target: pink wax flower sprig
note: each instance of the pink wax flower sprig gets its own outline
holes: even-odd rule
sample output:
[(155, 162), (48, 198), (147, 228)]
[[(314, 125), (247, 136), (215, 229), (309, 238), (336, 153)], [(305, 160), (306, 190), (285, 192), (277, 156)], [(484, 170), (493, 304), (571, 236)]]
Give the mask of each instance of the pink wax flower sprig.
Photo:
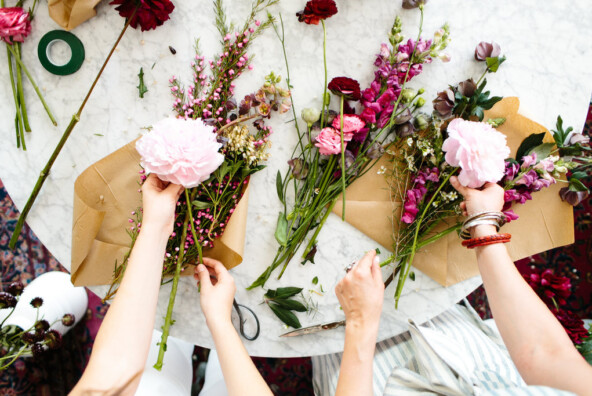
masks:
[(25, 11), (22, 7), (4, 7), (4, 0), (0, 0), (0, 41), (5, 41), (7, 52), (8, 68), (16, 113), (15, 122), (16, 141), (17, 147), (26, 150), (25, 132), (31, 132), (23, 89), (23, 83), (22, 72), (24, 72), (35, 90), (53, 124), (58, 125), (34, 79), (22, 60), (22, 44), (30, 33), (32, 29), (31, 22), (38, 2), (34, 2), (33, 6), (29, 11)]
[[(15, 248), (23, 226), (28, 214), (31, 209), (49, 174), (53, 165), (72, 132), (80, 120), (82, 113), (92, 94), (101, 76), (118, 45), (128, 28), (132, 23), (144, 30), (154, 29), (168, 19), (168, 15), (173, 11), (174, 6), (170, 0), (116, 0), (110, 4), (116, 4), (120, 15), (126, 19), (124, 25), (86, 94), (77, 111), (72, 117), (70, 122), (64, 131), (59, 141), (41, 172), (33, 189), (19, 217), (9, 243), (11, 249)], [(26, 73), (29, 76), (22, 62), (18, 62)]]

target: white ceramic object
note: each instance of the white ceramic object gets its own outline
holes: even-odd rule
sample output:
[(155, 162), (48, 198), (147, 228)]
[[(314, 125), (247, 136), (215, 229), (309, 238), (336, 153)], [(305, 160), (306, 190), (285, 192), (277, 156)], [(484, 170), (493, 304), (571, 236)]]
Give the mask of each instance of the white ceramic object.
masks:
[[(39, 319), (45, 319), (51, 324), (56, 321), (51, 327), (63, 334), (67, 333), (71, 327), (64, 326), (61, 322), (61, 318), (67, 313), (74, 314), (76, 324), (84, 317), (88, 304), (88, 296), (84, 287), (76, 287), (72, 285), (69, 274), (55, 271), (42, 274), (24, 288), (13, 314), (6, 320), (5, 325), (14, 325), (26, 330), (33, 326), (37, 317), (37, 310), (29, 304), (33, 298), (38, 297), (43, 298), (43, 303), (39, 310)], [(0, 322), (8, 315), (9, 309), (3, 309), (0, 314)]]
[(192, 356), (194, 345), (173, 337), (169, 337), (167, 343), (167, 351), (164, 358), (163, 366), (161, 371), (154, 369), (153, 366), (157, 360), (159, 349), (157, 344), (160, 340), (162, 333), (154, 329), (148, 357), (136, 394), (138, 396), (159, 396), (163, 395), (172, 396), (185, 396), (191, 394), (192, 378)]

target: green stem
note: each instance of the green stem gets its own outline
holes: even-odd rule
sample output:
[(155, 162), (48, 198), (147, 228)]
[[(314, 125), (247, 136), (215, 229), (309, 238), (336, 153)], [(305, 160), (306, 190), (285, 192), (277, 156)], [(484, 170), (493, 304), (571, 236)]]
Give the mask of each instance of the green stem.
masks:
[(483, 73), (479, 79), (476, 84), (476, 86), (479, 86), (480, 83), (485, 76), (489, 69), (487, 67), (486, 69)]
[[(27, 216), (50, 172), (50, 170), (74, 128), (79, 121), (83, 110), (87, 102), (104, 70), (112, 55), (134, 17), (137, 10), (137, 8), (127, 21), (101, 68), (76, 114), (73, 115), (70, 123), (67, 127), (52, 154), (41, 173), (20, 215), (9, 243), (9, 248), (14, 249), (19, 236)], [(27, 73), (26, 67), (22, 69)]]
[(341, 95), (340, 106), (340, 129), (341, 151), (341, 175), (342, 197), (342, 220), (345, 220), (346, 193), (346, 184), (345, 179), (346, 181), (345, 156), (345, 149), (343, 131), (344, 117), (343, 113), (344, 103), (345, 99), (343, 95)]
[(328, 207), (319, 225), (317, 226), (315, 231), (308, 243), (302, 256), (303, 260), (307, 256), (311, 248), (314, 246), (316, 239), (325, 223), (329, 215), (332, 211), (337, 201), (338, 200), (333, 200), (332, 204)]
[(425, 207), (421, 215), (416, 224), (413, 242), (411, 248), (411, 252), (409, 258), (405, 263), (405, 267), (403, 275), (399, 277), (395, 294), (395, 307), (398, 308), (398, 303), (400, 296), (402, 292), (403, 286), (408, 276), (413, 260), (418, 248), (417, 246), (417, 242), (422, 221), (426, 214), (429, 209), (431, 208), (432, 204), (442, 189), (448, 182), (450, 178), (459, 168), (455, 168), (443, 181), (435, 192), (432, 196), (430, 200)]
[(159, 371), (162, 369), (164, 356), (167, 348), (167, 342), (171, 326), (173, 321), (172, 318), (174, 304), (176, 296), (179, 279), (184, 255), (186, 237), (187, 237), (188, 224), (190, 219), (190, 214), (188, 210), (185, 219), (181, 239), (178, 256), (176, 261), (176, 265), (166, 314), (164, 324), (162, 328), (162, 333), (161, 340), (159, 344), (159, 351), (157, 361), (153, 367)]
[(0, 367), (0, 371), (4, 370), (7, 368), (22, 355), (27, 346), (23, 346), (16, 354), (8, 356), (3, 357), (2, 360), (3, 361), (8, 360), (6, 359), (12, 358), (12, 360), (4, 366)]
[[(16, 69), (17, 83), (17, 89), (19, 96), (19, 100), (23, 122), (24, 128), (26, 132), (31, 132), (31, 128), (29, 124), (25, 101), (23, 88), (22, 83), (22, 72), (20, 66), (17, 61)], [(13, 47), (17, 53), (18, 59), (20, 59), (21, 53), (20, 43), (16, 43)], [(23, 138), (23, 145), (24, 143), (24, 136)]]
[[(322, 100), (321, 123), (320, 122), (321, 130), (324, 126), (325, 111), (326, 103), (327, 92), (328, 76), (327, 62), (326, 51), (326, 26), (324, 20), (321, 20), (322, 25), (323, 29), (323, 49), (324, 71), (324, 88)], [(327, 107), (328, 109), (328, 102)]]
[(9, 45), (6, 43), (7, 51), (8, 67), (11, 84), (15, 106), (16, 112), (15, 125), (17, 148), (21, 147), (21, 135), (23, 142), (23, 150), (26, 150), (26, 146), (24, 144), (24, 138), (22, 122), (22, 117), (20, 109), (15, 79), (14, 80), (14, 75), (12, 61), (12, 54), (9, 49)]
[(57, 122), (54, 117), (36, 83), (26, 67), (19, 57), (15, 50), (9, 46), (7, 46), (17, 62), (25, 73), (36, 92), (46, 111), (48, 115), (54, 126), (57, 126)]
[(192, 204), (195, 194), (190, 198), (187, 188), (184, 192), (185, 193), (187, 208), (188, 210), (189, 220), (191, 227), (191, 232), (196, 246), (198, 251), (198, 264), (203, 263), (202, 248), (196, 233), (194, 225), (194, 219), (191, 208)]

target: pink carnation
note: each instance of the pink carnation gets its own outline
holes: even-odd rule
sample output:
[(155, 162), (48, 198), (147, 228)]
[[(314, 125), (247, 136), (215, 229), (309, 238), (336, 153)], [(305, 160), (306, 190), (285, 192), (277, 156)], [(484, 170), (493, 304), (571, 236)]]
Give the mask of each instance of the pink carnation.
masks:
[(331, 127), (327, 127), (322, 129), (318, 136), (316, 137), (316, 141), (315, 146), (319, 148), (319, 153), (322, 155), (328, 155), (337, 154), (341, 152), (341, 140), (340, 133)]
[[(344, 140), (350, 141), (355, 133), (360, 132), (365, 126), (365, 122), (358, 115), (350, 114), (344, 114), (343, 119), (343, 126)], [(332, 125), (335, 130), (340, 131), (341, 125), (341, 116), (339, 115), (333, 119)]]
[(0, 40), (4, 41), (9, 44), (13, 44), (13, 41), (24, 42), (25, 37), (27, 37), (31, 31), (31, 25), (29, 15), (30, 14), (20, 7), (9, 7), (7, 8), (0, 8)]
[(160, 121), (154, 125), (152, 131), (142, 137), (136, 144), (136, 148), (141, 156), (141, 164), (148, 173), (155, 173), (161, 180), (179, 184), (187, 188), (193, 188), (209, 178), (211, 173), (215, 171), (224, 161), (224, 156), (218, 152), (221, 146), (217, 141), (217, 137), (214, 128), (203, 123), (201, 119), (191, 120), (179, 119), (170, 117)]
[(456, 118), (447, 127), (448, 137), (443, 143), (442, 150), (446, 152), (445, 159), (449, 165), (461, 168), (458, 178), (462, 185), (472, 188), (478, 188), (487, 182), (497, 182), (504, 176), (505, 166), (505, 159), (510, 155), (510, 150), (506, 144), (506, 137), (488, 124), (483, 122), (474, 122)]

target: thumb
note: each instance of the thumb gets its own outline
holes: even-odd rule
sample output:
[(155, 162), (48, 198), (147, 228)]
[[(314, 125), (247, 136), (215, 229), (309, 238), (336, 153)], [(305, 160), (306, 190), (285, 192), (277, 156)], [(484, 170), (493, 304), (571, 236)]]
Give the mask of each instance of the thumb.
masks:
[(164, 190), (165, 193), (169, 195), (174, 196), (178, 199), (179, 197), (183, 191), (184, 187), (180, 185), (172, 183), (169, 183), (169, 184)]
[(454, 189), (457, 191), (466, 198), (469, 192), (469, 189), (461, 184), (456, 176), (453, 176), (450, 178), (450, 182)]
[(204, 264), (200, 264), (196, 267), (195, 271), (199, 278), (199, 282), (201, 285), (202, 290), (204, 290), (208, 289), (212, 287), (212, 283), (211, 283), (209, 271), (207, 269)]
[(382, 274), (380, 266), (380, 259), (378, 255), (376, 255), (373, 260), (371, 267), (371, 271), (373, 279), (377, 282), (383, 283), (382, 278)]

